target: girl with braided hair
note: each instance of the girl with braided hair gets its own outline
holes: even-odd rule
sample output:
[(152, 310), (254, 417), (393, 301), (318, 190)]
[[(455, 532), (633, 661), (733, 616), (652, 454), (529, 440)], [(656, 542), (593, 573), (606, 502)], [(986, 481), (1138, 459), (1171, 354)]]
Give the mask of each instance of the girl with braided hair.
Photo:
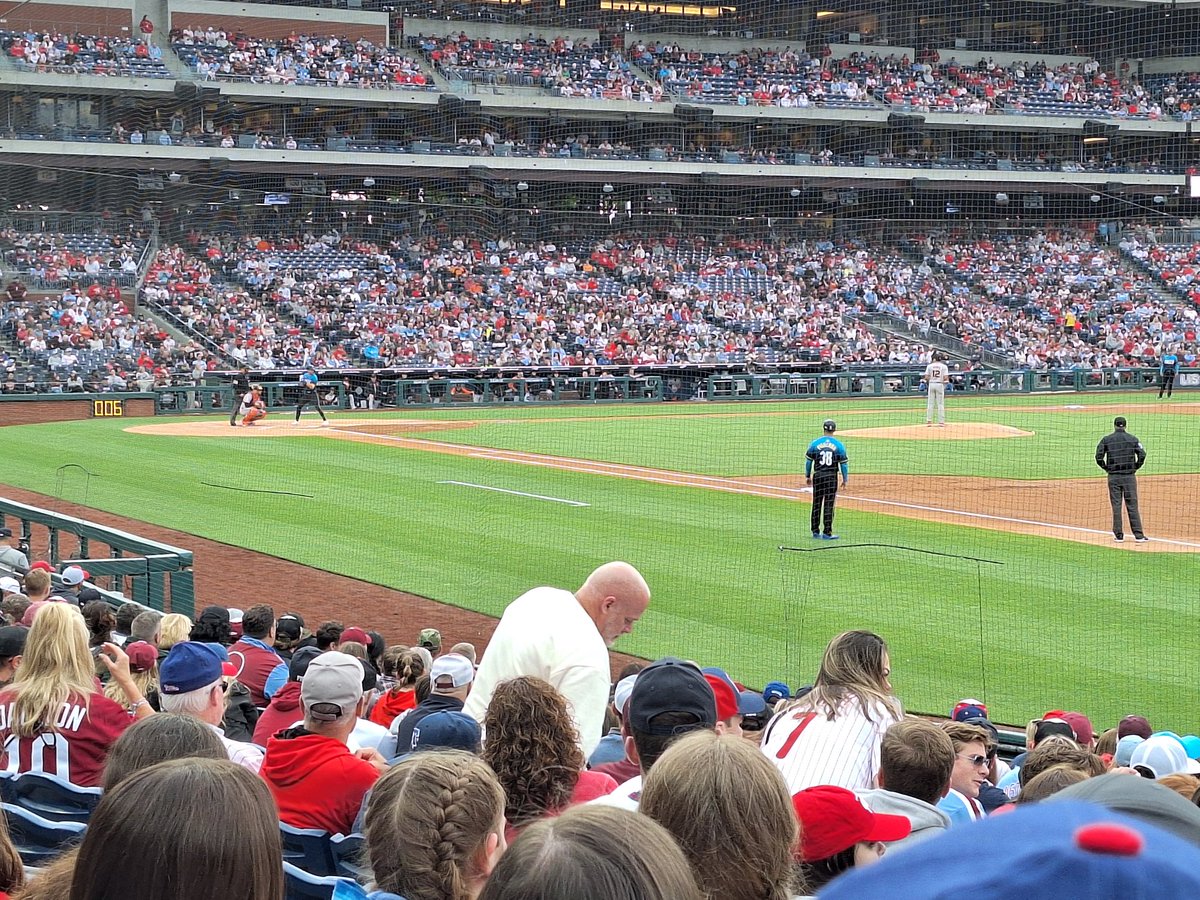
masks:
[(374, 784), (364, 816), (365, 850), (374, 878), (370, 893), (352, 882), (342, 882), (334, 891), (335, 900), (475, 900), (507, 846), (505, 840), (504, 793), (493, 770), (475, 755), (460, 751), (422, 751), (400, 761)]

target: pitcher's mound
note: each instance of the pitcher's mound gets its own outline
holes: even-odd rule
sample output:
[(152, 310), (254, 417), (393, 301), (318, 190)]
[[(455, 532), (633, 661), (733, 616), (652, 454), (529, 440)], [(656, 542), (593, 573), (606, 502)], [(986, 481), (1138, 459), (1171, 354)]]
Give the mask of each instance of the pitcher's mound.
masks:
[(969, 440), (999, 438), (1028, 437), (1035, 433), (1013, 427), (991, 423), (967, 422), (969, 423), (948, 423), (943, 426), (931, 426), (923, 425), (876, 427), (839, 431), (838, 435), (883, 439), (926, 440)]

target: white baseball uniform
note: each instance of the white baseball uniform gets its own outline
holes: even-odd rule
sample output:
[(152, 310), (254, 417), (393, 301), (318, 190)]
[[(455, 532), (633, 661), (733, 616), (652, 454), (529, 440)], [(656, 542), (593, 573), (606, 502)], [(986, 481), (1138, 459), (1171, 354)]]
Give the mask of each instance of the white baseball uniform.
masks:
[(929, 364), (924, 373), (927, 384), (927, 399), (926, 424), (931, 424), (936, 411), (938, 425), (945, 423), (945, 411), (944, 406), (945, 390), (949, 377), (949, 370), (945, 363), (937, 360)]

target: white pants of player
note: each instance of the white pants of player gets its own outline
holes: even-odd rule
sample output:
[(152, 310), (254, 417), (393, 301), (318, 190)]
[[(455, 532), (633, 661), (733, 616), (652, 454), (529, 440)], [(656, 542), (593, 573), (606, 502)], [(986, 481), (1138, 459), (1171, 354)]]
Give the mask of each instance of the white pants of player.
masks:
[(931, 383), (928, 387), (926, 418), (927, 423), (933, 422), (936, 409), (937, 422), (944, 425), (945, 417), (944, 403), (945, 393), (945, 385), (941, 383)]

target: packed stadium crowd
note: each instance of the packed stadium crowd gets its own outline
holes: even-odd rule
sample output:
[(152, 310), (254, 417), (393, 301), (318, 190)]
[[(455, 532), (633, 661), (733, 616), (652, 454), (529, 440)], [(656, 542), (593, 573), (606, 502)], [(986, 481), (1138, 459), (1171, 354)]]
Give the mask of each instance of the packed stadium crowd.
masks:
[[(566, 97), (656, 102), (671, 99), (754, 106), (870, 108), (882, 104), (905, 110), (978, 114), (1004, 112), (1191, 121), (1197, 77), (1185, 72), (1135, 77), (1127, 67), (1107, 72), (1095, 59), (1051, 65), (1036, 59), (999, 64), (986, 57), (977, 60), (941, 59), (936, 51), (891, 54), (863, 51), (835, 57), (827, 45), (808, 49), (751, 47), (731, 52), (703, 52), (668, 42), (638, 41), (626, 48), (580, 38), (532, 34), (522, 39), (473, 38), (462, 32), (442, 36), (412, 35), (405, 42), (446, 78), (481, 84), (538, 87)], [(174, 29), (169, 36), (171, 50), (203, 80), (247, 80), (258, 83), (438, 90), (415, 57), (401, 51), (339, 36), (296, 33), (274, 40), (218, 26)], [(15, 63), (32, 71), (169, 78), (160, 47), (131, 37), (0, 31), (0, 46)]]
[(560, 36), (549, 39), (531, 35), (524, 39), (505, 40), (469, 37), (464, 33), (439, 37), (418, 35), (409, 39), (411, 45), (421, 50), (429, 61), (448, 78), (490, 85), (502, 84), (544, 88), (565, 97), (634, 100), (653, 102), (665, 99), (661, 85), (651, 85), (631, 70), (621, 50), (597, 45), (587, 40)]
[(417, 61), (402, 52), (378, 46), (366, 40), (292, 33), (278, 40), (251, 36), (239, 31), (232, 33), (216, 26), (204, 30), (187, 28), (173, 30), (170, 36), (171, 46), (178, 56), (204, 80), (246, 80), (254, 83), (341, 86), (364, 88), (396, 87), (417, 90), (435, 90)]
[(0, 263), (5, 271), (49, 287), (65, 287), (74, 282), (95, 284), (114, 280), (124, 286), (132, 285), (147, 242), (139, 235), (103, 234), (26, 233), (10, 227), (0, 229)]
[[(1028, 897), (1060, 897), (1062, 870), (1115, 891), (1153, 882), (1164, 897), (1200, 891), (1200, 738), (1154, 728), (1142, 714), (1096, 725), (1086, 713), (1055, 708), (1028, 723), (1022, 752), (1009, 759), (985, 702), (947, 699), (947, 718), (909, 716), (892, 685), (893, 661), (884, 638), (869, 631), (846, 631), (830, 640), (818, 667), (751, 690), (733, 678), (744, 659), (630, 661), (615, 673), (608, 648), (633, 629), (651, 603), (651, 586), (626, 562), (601, 564), (576, 590), (535, 586), (508, 604), (485, 650), (444, 637), (446, 622), (415, 623), (405, 636), (329, 619), (310, 626), (299, 612), (207, 605), (194, 617), (105, 602), (81, 566), (31, 561), (0, 528), (0, 556), (13, 574), (0, 579), (0, 730), (4, 747), (0, 789), (10, 827), (0, 830), (0, 892), (16, 898), (107, 897), (115, 887), (144, 897), (211, 897), (213, 871), (223, 873), (222, 893), (257, 900), (319, 895), (340, 900), (514, 900), (527, 897), (668, 900), (761, 898), (926, 896), (949, 879), (980, 878), (977, 865), (961, 877), (946, 861), (985, 844), (1005, 862), (988, 870), (995, 893), (1019, 886)], [(118, 853), (155, 855), (155, 867), (113, 868)], [(199, 834), (195, 817), (211, 809), (221, 825)]]
[[(4, 261), (13, 265), (0, 332), (28, 362), (48, 371), (59, 390), (73, 372), (101, 387), (195, 381), (209, 370), (234, 364), (264, 371), (313, 364), (321, 368), (442, 368), (825, 362), (835, 367), (878, 364), (924, 365), (939, 337), (959, 340), (964, 358), (980, 359), (986, 351), (1008, 357), (1013, 367), (1037, 370), (1148, 365), (1173, 348), (1186, 366), (1197, 359), (1197, 298), (1193, 287), (1195, 248), (1143, 244), (1132, 230), (1117, 249), (1098, 243), (1083, 232), (1064, 229), (1013, 236), (937, 232), (910, 238), (882, 253), (856, 241), (785, 241), (727, 237), (651, 238), (633, 233), (562, 242), (407, 235), (382, 244), (333, 231), (214, 236), (191, 230), (180, 243), (159, 247), (140, 288), (140, 314), (132, 316), (110, 268), (128, 269), (139, 247), (128, 238), (93, 237), (105, 252), (76, 253), (71, 236), (3, 234)], [(41, 274), (43, 284), (67, 287), (34, 300), (20, 279)], [(146, 310), (182, 330), (187, 340), (175, 341)], [(864, 318), (888, 316), (888, 330), (869, 327)], [(10, 352), (5, 365), (15, 371), (19, 358)], [(87, 265), (103, 273), (88, 282)]]
[(1197, 307), (1193, 304), (1170, 304), (1156, 298), (1151, 289), (1155, 277), (1128, 260), (1070, 231), (1050, 232), (1027, 237), (990, 237), (972, 240), (930, 239), (926, 260), (951, 278), (951, 298), (931, 315), (931, 323), (946, 322), (939, 330), (973, 343), (1014, 355), (1020, 365), (1037, 368), (1044, 364), (1056, 368), (1099, 368), (1152, 363), (1164, 348), (1176, 348), (1185, 359), (1196, 359)]
[(152, 78), (172, 78), (172, 74), (162, 61), (162, 49), (150, 42), (128, 36), (69, 34), (53, 31), (36, 31), (18, 32), (5, 29), (0, 31), (0, 48), (11, 61), (23, 70), (40, 73)]
[(169, 308), (193, 330), (220, 344), (239, 362), (263, 368), (298, 364), (308, 357), (325, 366), (582, 365), (728, 361), (766, 349), (783, 359), (832, 357), (850, 361), (879, 350), (873, 334), (843, 317), (845, 303), (807, 301), (797, 284), (782, 291), (769, 290), (768, 262), (754, 257), (754, 246), (626, 239), (565, 248), (551, 242), (396, 240), (387, 249), (334, 235), (298, 237), (278, 244), (256, 236), (225, 248), (194, 236), (194, 246), (164, 248), (152, 266), (142, 295), (152, 305)]

